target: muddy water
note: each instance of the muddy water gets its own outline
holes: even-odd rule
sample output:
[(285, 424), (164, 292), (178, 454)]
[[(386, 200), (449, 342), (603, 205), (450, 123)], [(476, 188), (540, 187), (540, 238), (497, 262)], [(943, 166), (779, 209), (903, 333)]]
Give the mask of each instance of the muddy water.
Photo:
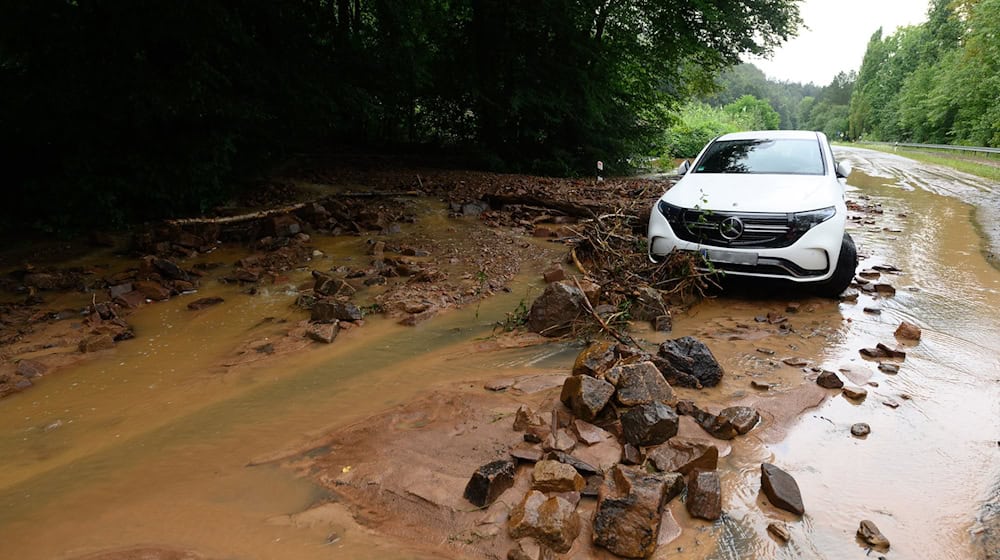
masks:
[[(448, 553), (441, 543), (400, 543), (372, 534), (335, 503), (316, 519), (292, 515), (331, 498), (325, 491), (266, 461), (340, 426), (411, 399), (433, 387), (516, 375), (567, 372), (579, 347), (569, 344), (476, 353), (494, 323), (539, 289), (522, 277), (511, 292), (409, 329), (378, 319), (340, 336), (334, 345), (278, 357), (235, 353), (248, 339), (262, 343), (280, 336), (298, 316), (288, 305), (307, 271), (297, 271), (262, 295), (251, 297), (209, 282), (198, 296), (223, 295), (227, 303), (194, 314), (185, 309), (185, 299), (148, 306), (130, 318), (138, 337), (97, 360), (45, 380), (38, 387), (0, 402), (0, 558), (66, 558), (138, 544), (193, 549), (210, 558), (432, 558)], [(734, 401), (759, 402), (767, 426), (738, 441), (722, 464), (727, 516), (714, 525), (684, 519), (683, 508), (673, 508), (686, 533), (660, 552), (675, 558), (863, 558), (867, 552), (853, 537), (859, 519), (873, 519), (893, 543), (891, 558), (976, 558), (971, 535), (978, 530), (977, 518), (1000, 476), (1000, 374), (999, 273), (985, 263), (965, 203), (923, 189), (909, 190), (869, 168), (871, 177), (856, 172), (851, 181), (887, 209), (880, 222), (852, 230), (866, 259), (861, 265), (894, 264), (905, 272), (885, 278), (899, 289), (895, 297), (876, 301), (864, 294), (856, 304), (806, 299), (792, 335), (755, 335), (754, 316), (784, 310), (786, 299), (719, 298), (677, 318), (676, 333), (708, 337), (730, 373), (719, 390), (696, 398), (710, 407)], [(798, 522), (760, 503), (759, 462), (772, 461), (794, 474), (802, 489), (808, 514)], [(848, 370), (844, 377), (856, 384), (878, 383), (860, 405), (832, 395), (819, 405), (807, 373), (779, 362), (795, 355), (823, 368)], [(858, 347), (894, 342), (892, 332), (902, 318), (924, 327), (924, 340), (912, 348), (898, 375), (886, 375), (858, 355)], [(331, 259), (360, 258), (364, 240), (348, 240), (344, 246), (322, 247)], [(785, 518), (794, 540), (782, 547), (766, 536), (767, 523)], [(853, 422), (868, 422), (873, 433), (862, 441), (848, 433)], [(750, 378), (774, 384), (764, 395), (748, 387)], [(881, 315), (865, 314), (863, 307), (880, 305)], [(786, 417), (807, 408), (800, 422)]]

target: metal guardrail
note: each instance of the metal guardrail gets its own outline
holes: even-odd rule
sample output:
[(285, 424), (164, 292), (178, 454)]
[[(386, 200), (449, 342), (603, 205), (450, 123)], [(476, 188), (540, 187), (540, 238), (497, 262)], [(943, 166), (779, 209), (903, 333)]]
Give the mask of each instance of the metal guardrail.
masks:
[(868, 144), (886, 146), (906, 147), (917, 148), (962, 151), (978, 153), (993, 154), (1000, 154), (1000, 148), (980, 147), (949, 145), (928, 144), (883, 142), (877, 142), (863, 141), (858, 144)]

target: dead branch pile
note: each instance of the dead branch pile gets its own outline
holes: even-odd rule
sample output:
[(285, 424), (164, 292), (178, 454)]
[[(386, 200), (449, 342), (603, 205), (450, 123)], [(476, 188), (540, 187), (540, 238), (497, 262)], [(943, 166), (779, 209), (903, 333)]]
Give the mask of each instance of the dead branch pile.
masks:
[(711, 273), (700, 269), (701, 261), (697, 255), (689, 253), (673, 253), (660, 262), (653, 262), (648, 258), (645, 231), (646, 216), (632, 208), (622, 208), (615, 212), (602, 215), (579, 224), (574, 230), (580, 238), (570, 255), (580, 272), (592, 278), (601, 286), (603, 298), (616, 307), (626, 309), (634, 302), (640, 288), (649, 287), (658, 290), (665, 301), (674, 306), (686, 306), (706, 296), (707, 290), (716, 285)]

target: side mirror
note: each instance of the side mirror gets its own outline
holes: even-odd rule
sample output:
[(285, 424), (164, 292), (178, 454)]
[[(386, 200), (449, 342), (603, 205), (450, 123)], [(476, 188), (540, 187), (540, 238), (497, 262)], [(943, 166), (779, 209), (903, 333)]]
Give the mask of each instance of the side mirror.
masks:
[(850, 166), (842, 162), (837, 162), (835, 169), (836, 177), (839, 179), (846, 179), (850, 174), (852, 170)]
[(684, 160), (677, 168), (675, 171), (675, 175), (685, 175), (689, 170), (691, 166), (690, 162), (688, 160)]

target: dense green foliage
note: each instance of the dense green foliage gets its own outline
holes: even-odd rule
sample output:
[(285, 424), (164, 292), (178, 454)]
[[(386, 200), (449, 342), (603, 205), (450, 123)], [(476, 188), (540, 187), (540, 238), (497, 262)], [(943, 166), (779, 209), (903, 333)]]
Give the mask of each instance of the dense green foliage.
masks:
[(723, 134), (740, 131), (778, 129), (781, 118), (768, 102), (749, 95), (744, 96), (720, 109), (701, 102), (694, 102), (686, 104), (679, 110), (676, 123), (666, 130), (664, 155), (670, 158), (693, 157), (712, 139)]
[(1000, 146), (1000, 4), (1000, 0), (931, 0), (927, 23), (901, 29), (885, 38), (880, 29), (870, 40), (850, 106), (850, 132), (852, 136), (877, 140)]
[(754, 65), (745, 63), (726, 71), (718, 78), (715, 91), (698, 102), (692, 102), (682, 107), (676, 114), (676, 122), (667, 129), (663, 153), (670, 157), (692, 157), (710, 140), (721, 134), (745, 130), (790, 129), (822, 130), (830, 139), (840, 139), (848, 131), (848, 108), (856, 76), (855, 72), (839, 73), (826, 87), (770, 80)]
[(4, 168), (15, 187), (15, 200), (5, 207), (6, 220), (27, 219), (51, 228), (80, 223), (82, 214), (96, 224), (198, 212), (229, 198), (235, 185), (298, 151), (333, 145), (357, 150), (418, 147), (472, 154), (493, 167), (569, 174), (585, 172), (600, 158), (621, 171), (628, 156), (649, 151), (670, 121), (668, 110), (709, 89), (713, 76), (746, 54), (765, 54), (795, 31), (800, 23), (795, 0), (370, 0), (178, 0), (171, 2), (144, 0), (5, 0), (0, 9), (0, 128)]
[(827, 85), (822, 87), (811, 84), (771, 81), (757, 68), (751, 64), (742, 64), (722, 74), (717, 82), (718, 92), (704, 99), (714, 106), (721, 106), (734, 101), (742, 96), (749, 95), (768, 102), (780, 118), (780, 126), (772, 128), (820, 130), (835, 139), (848, 132), (848, 108), (856, 76), (855, 72), (841, 72)]

